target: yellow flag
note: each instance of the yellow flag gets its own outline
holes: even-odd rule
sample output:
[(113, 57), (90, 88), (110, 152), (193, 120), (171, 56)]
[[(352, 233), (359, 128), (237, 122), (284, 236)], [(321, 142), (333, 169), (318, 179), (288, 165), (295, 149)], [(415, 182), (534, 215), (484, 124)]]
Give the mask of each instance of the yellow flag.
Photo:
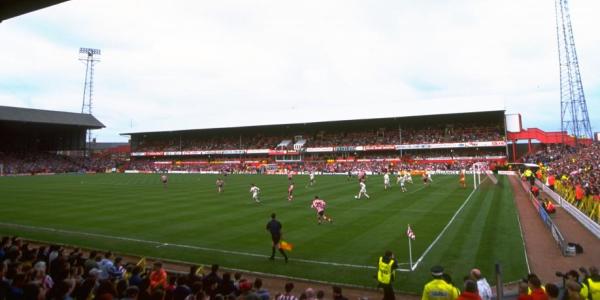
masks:
[(285, 241), (281, 241), (280, 244), (280, 249), (287, 251), (292, 251), (294, 246), (292, 246), (294, 245)]
[(143, 257), (136, 263), (136, 266), (138, 266), (142, 268), (142, 270), (145, 270), (146, 268), (146, 259), (147, 258)]

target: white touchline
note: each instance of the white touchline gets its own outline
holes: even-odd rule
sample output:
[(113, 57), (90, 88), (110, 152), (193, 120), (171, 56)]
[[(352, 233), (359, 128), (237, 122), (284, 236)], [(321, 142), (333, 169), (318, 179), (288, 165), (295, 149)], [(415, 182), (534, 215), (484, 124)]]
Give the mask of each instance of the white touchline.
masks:
[[(197, 250), (216, 252), (221, 253), (255, 257), (267, 258), (270, 256), (247, 252), (226, 250), (206, 247), (181, 244), (169, 243), (147, 240), (125, 237), (76, 231), (65, 230), (46, 227), (25, 225), (19, 224), (0, 222), (0, 226), (18, 228), (41, 231), (45, 231), (66, 234), (85, 236), (96, 237), (115, 240), (119, 240), (153, 245), (157, 248), (168, 247), (172, 247)], [(342, 263), (318, 261), (294, 258), (291, 258), (290, 261), (296, 261), (305, 263), (326, 265), (346, 267), (368, 269), (375, 269), (375, 266), (358, 265)]]

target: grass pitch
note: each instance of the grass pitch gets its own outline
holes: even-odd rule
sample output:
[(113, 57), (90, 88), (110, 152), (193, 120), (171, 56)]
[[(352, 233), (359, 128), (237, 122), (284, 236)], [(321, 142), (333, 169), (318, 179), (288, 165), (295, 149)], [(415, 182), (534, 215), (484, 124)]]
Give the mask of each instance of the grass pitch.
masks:
[[(459, 188), (457, 176), (434, 175), (433, 185), (425, 187), (417, 176), (414, 184), (407, 184), (408, 192), (402, 193), (397, 185), (387, 192), (383, 190), (382, 176), (369, 176), (367, 186), (371, 199), (354, 199), (359, 187), (354, 177), (350, 182), (345, 176), (318, 176), (315, 187), (307, 187), (308, 176), (295, 176), (295, 201), (287, 202), (287, 178), (283, 176), (238, 175), (226, 176), (225, 193), (217, 194), (215, 185), (216, 175), (169, 175), (169, 188), (163, 188), (158, 175), (99, 174), (95, 175), (68, 175), (0, 178), (0, 233), (20, 236), (41, 241), (62, 243), (123, 253), (205, 264), (217, 263), (224, 267), (314, 280), (375, 287), (376, 260), (387, 248), (393, 251), (402, 268), (408, 268), (409, 257), (406, 230), (409, 223), (417, 237), (412, 243), (413, 262), (423, 256), (415, 272), (399, 272), (395, 284), (396, 289), (419, 294), (423, 285), (430, 278), (429, 267), (441, 263), (458, 284), (472, 267), (478, 267), (491, 280), (496, 262), (502, 264), (505, 282), (519, 279), (528, 272), (511, 186), (504, 176), (496, 186), (487, 180), (476, 190)], [(270, 236), (264, 228), (274, 211), (283, 225), (283, 239), (295, 245), (287, 265), (279, 255), (274, 262), (267, 259), (270, 254)], [(334, 223), (318, 225), (315, 211), (308, 207), (316, 194), (328, 202), (327, 213), (333, 217)], [(251, 182), (261, 188), (261, 204), (254, 203), (249, 192)], [(431, 245), (446, 226), (447, 228), (434, 245)]]

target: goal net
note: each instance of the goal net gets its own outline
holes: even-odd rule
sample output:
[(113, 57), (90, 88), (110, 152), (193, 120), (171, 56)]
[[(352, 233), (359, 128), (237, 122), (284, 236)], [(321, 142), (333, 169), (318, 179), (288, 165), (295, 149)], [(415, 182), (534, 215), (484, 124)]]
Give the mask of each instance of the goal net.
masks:
[(472, 168), (474, 179), (474, 188), (477, 188), (478, 185), (481, 184), (481, 175), (483, 174), (487, 176), (495, 185), (499, 182), (491, 170), (489, 170), (489, 167), (487, 163), (479, 162), (473, 164)]

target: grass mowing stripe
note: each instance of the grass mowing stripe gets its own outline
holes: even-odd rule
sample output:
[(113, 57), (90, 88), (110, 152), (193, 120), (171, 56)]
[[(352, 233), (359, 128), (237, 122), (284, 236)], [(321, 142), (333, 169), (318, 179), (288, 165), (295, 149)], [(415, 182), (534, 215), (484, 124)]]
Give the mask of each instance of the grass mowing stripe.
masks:
[[(62, 176), (11, 178), (0, 178), (0, 207), (0, 218), (5, 222), (118, 236), (126, 235), (137, 239), (257, 254), (262, 256), (244, 256), (153, 244), (142, 244), (128, 241), (1, 227), (0, 232), (94, 248), (209, 264), (216, 263), (226, 267), (320, 280), (330, 280), (334, 273), (335, 280), (345, 284), (373, 285), (372, 276), (377, 258), (390, 247), (401, 261), (409, 261), (405, 234), (406, 224), (410, 222), (418, 237), (413, 246), (414, 253), (422, 253), (470, 193), (458, 188), (458, 178), (454, 176), (434, 176), (435, 183), (425, 189), (417, 179), (413, 185), (407, 184), (410, 193), (401, 193), (397, 184), (389, 191), (383, 191), (381, 176), (369, 176), (367, 185), (372, 199), (358, 201), (353, 198), (358, 190), (357, 182), (340, 176), (317, 176), (317, 184), (313, 187), (304, 187), (307, 178), (296, 177), (295, 199), (291, 203), (286, 201), (287, 178), (280, 176), (227, 176), (224, 194), (217, 195), (215, 185), (216, 175), (169, 175), (169, 189), (163, 189), (157, 175), (110, 174), (89, 176)], [(264, 227), (272, 212), (276, 212), (284, 225), (284, 238), (297, 245), (289, 257), (296, 259), (365, 266), (372, 267), (368, 269), (309, 264), (295, 260), (284, 266), (278, 262), (268, 262), (265, 257), (270, 254), (270, 238)], [(456, 255), (458, 249), (472, 242), (453, 234), (457, 229), (452, 225), (424, 261), (437, 260)], [(429, 274), (420, 266), (416, 271), (404, 275), (395, 284), (400, 290), (417, 291)], [(310, 202), (316, 194), (328, 201), (327, 211), (336, 219), (333, 224), (316, 225), (315, 211), (309, 208)], [(251, 182), (255, 182), (263, 191), (263, 203), (259, 206), (252, 203), (248, 190)], [(510, 252), (514, 247), (505, 236), (499, 235), (492, 240), (504, 240), (496, 252)], [(455, 260), (445, 266), (450, 270), (459, 269), (464, 260)], [(494, 197), (505, 197), (504, 193), (495, 193)], [(458, 237), (449, 244), (448, 237)], [(470, 209), (478, 209), (474, 202)], [(504, 222), (513, 222), (508, 217)], [(485, 263), (492, 262), (489, 256)], [(498, 234), (492, 230), (487, 234)]]
[[(431, 250), (431, 249), (445, 232), (452, 223), (456, 217), (460, 212), (463, 208), (469, 201), (473, 195), (477, 190), (473, 190), (464, 202), (455, 213), (450, 220), (434, 240), (417, 260), (413, 266), (411, 270), (415, 270), (423, 259)], [(484, 181), (487, 179), (485, 177)]]

